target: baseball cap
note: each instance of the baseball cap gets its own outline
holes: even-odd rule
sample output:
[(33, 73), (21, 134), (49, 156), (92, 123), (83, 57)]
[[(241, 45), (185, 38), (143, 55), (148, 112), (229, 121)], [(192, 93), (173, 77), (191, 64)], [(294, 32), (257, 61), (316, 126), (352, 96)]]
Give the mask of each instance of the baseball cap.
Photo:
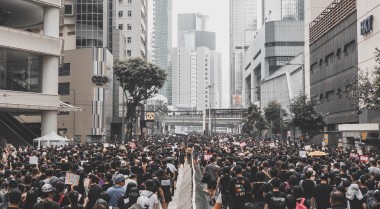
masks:
[(54, 187), (50, 184), (47, 183), (43, 185), (41, 189), (42, 192), (50, 192), (54, 191)]
[(120, 174), (119, 174), (115, 177), (115, 181), (114, 179), (115, 183), (120, 183), (124, 181), (125, 179), (124, 175)]
[(141, 196), (137, 199), (137, 203), (144, 209), (148, 209), (149, 207), (149, 198), (145, 196)]

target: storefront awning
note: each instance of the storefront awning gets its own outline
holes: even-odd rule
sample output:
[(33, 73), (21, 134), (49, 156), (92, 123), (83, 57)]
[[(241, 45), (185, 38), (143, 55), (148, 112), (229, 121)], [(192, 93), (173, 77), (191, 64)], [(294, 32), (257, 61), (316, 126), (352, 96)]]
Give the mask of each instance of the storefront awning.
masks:
[(60, 102), (60, 104), (59, 111), (62, 112), (75, 112), (85, 110), (79, 107), (76, 107), (66, 103), (62, 102)]

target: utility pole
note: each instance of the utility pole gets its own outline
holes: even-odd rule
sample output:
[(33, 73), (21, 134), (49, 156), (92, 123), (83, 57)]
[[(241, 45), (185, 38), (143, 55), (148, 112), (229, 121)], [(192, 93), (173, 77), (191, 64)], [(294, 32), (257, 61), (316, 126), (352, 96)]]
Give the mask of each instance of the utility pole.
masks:
[[(125, 140), (125, 96), (123, 91), (122, 109), (122, 126), (121, 130), (122, 128), (121, 139), (122, 143), (124, 144)], [(116, 143), (116, 138), (115, 141)]]

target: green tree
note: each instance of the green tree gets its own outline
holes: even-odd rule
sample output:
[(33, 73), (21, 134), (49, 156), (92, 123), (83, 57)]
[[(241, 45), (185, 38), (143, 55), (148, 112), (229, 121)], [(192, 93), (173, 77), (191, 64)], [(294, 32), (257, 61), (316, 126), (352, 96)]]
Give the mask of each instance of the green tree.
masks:
[(341, 96), (344, 94), (350, 101), (350, 104), (357, 110), (357, 114), (359, 114), (364, 110), (371, 110), (380, 111), (380, 50), (376, 47), (375, 56), (375, 60), (377, 64), (374, 67), (374, 71), (371, 73), (359, 73), (361, 69), (357, 69), (357, 72), (349, 79), (345, 79), (345, 87), (338, 89), (337, 95)]
[(127, 107), (127, 113), (125, 117), (126, 118), (127, 130), (129, 134), (129, 137), (131, 137), (136, 120), (136, 106), (142, 105), (139, 103), (150, 98), (156, 95), (161, 87), (162, 88), (166, 80), (167, 76), (164, 70), (161, 69), (157, 66), (141, 58), (129, 58), (131, 59), (119, 60), (114, 60), (114, 71), (117, 81), (118, 79), (123, 90), (124, 95), (126, 99)]
[(276, 101), (270, 101), (264, 109), (264, 115), (266, 120), (268, 124), (271, 129), (271, 133), (274, 134), (282, 133), (286, 128), (284, 124), (284, 119), (287, 115), (286, 111), (283, 109), (282, 108), (281, 104)]
[(325, 124), (324, 116), (315, 110), (316, 100), (312, 98), (313, 99), (308, 99), (306, 95), (301, 95), (292, 100), (291, 104), (289, 105), (289, 109), (293, 116), (291, 121), (291, 125), (299, 128), (302, 133), (306, 136), (312, 137), (319, 133), (324, 128)]
[(259, 107), (253, 104), (249, 104), (251, 105), (247, 108), (247, 113), (245, 114), (243, 118), (243, 122), (244, 124), (242, 128), (242, 132), (245, 134), (251, 135), (255, 137), (261, 135), (262, 131), (266, 129), (266, 123), (264, 118)]

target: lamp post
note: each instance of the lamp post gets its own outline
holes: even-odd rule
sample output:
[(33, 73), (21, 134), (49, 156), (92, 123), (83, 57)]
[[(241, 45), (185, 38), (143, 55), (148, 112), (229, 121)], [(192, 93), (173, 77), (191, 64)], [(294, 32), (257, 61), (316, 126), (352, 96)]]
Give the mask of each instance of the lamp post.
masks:
[(211, 130), (211, 97), (210, 97), (211, 95), (210, 91), (212, 90), (210, 89), (214, 87), (214, 84), (211, 85), (211, 84), (207, 86), (208, 90), (208, 103), (209, 107), (208, 118), (209, 119), (208, 122), (208, 132), (211, 137), (212, 128)]
[[(75, 116), (76, 112), (75, 114), (76, 111), (74, 111), (73, 116), (73, 138), (75, 138), (76, 132), (76, 114)], [(76, 90), (74, 89), (69, 89), (73, 91), (73, 106), (77, 105), (76, 104)]]

